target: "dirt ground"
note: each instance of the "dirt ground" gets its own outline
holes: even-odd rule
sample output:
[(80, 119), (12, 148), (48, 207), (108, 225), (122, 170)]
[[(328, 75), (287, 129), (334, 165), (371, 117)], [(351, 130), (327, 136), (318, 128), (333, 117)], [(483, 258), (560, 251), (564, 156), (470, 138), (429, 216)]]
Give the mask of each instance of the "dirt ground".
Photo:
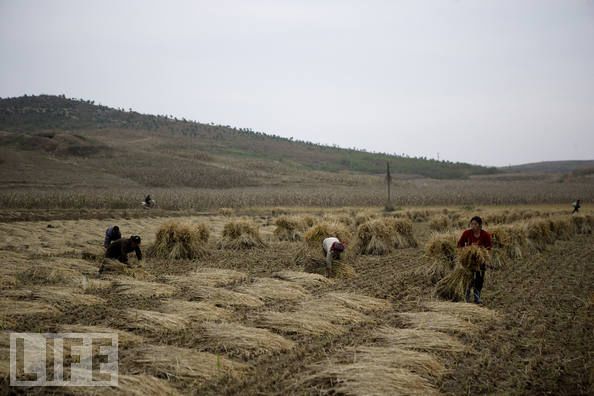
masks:
[[(215, 355), (242, 365), (241, 374), (217, 375), (202, 378), (174, 374), (135, 362), (136, 346), (121, 345), (120, 375), (150, 375), (181, 394), (320, 394), (333, 392), (334, 380), (311, 378), (330, 367), (346, 366), (344, 355), (358, 348), (383, 346), (379, 340), (381, 329), (436, 329), (443, 337), (452, 336), (464, 345), (464, 351), (431, 351), (431, 356), (445, 367), (443, 375), (429, 376), (424, 389), (428, 392), (452, 395), (469, 394), (528, 394), (577, 395), (594, 394), (594, 245), (592, 235), (577, 235), (566, 241), (557, 241), (541, 252), (533, 251), (501, 270), (487, 272), (483, 295), (485, 312), (497, 320), (485, 319), (479, 315), (459, 316), (459, 308), (431, 308), (431, 303), (437, 301), (431, 281), (417, 270), (428, 264), (423, 247), (431, 232), (426, 221), (413, 224), (419, 247), (400, 249), (386, 256), (358, 256), (349, 260), (356, 274), (352, 277), (340, 277), (318, 284), (271, 280), (280, 271), (288, 270), (301, 273), (304, 269), (293, 261), (301, 242), (274, 242), (271, 218), (257, 216), (267, 248), (241, 252), (219, 251), (211, 240), (208, 256), (194, 261), (167, 262), (149, 258), (141, 265), (132, 260), (137, 272), (119, 276), (99, 276), (102, 233), (113, 220), (54, 220), (0, 223), (0, 258), (2, 262), (0, 297), (6, 303), (1, 307), (0, 328), (5, 334), (10, 331), (58, 332), (66, 325), (100, 326), (128, 332), (141, 337), (143, 346), (169, 346)], [(174, 300), (208, 303), (221, 309), (225, 319), (212, 322), (243, 326), (253, 334), (262, 328), (292, 347), (276, 349), (264, 342), (260, 351), (239, 343), (221, 341), (222, 333), (209, 334), (207, 320), (193, 319), (176, 328), (131, 327), (128, 309), (163, 313), (164, 304)], [(335, 305), (335, 293), (354, 298), (374, 297), (367, 307), (348, 302), (349, 313), (361, 319), (333, 322), (327, 330), (288, 329), (285, 323), (273, 324), (265, 319), (271, 314), (297, 314), (330, 301)], [(124, 234), (138, 233), (144, 237), (143, 246), (150, 245), (159, 226), (166, 218), (117, 219)], [(212, 287), (187, 285), (183, 278), (194, 271), (207, 271), (211, 269), (226, 269), (239, 278)], [(9, 387), (6, 373), (0, 370), (0, 393), (69, 394), (93, 393), (98, 389), (47, 388), (27, 389)], [(462, 320), (467, 328), (437, 328), (437, 321), (414, 326), (403, 313), (449, 315)], [(75, 299), (56, 302), (41, 292), (52, 287), (64, 287), (73, 292), (98, 299), (98, 303), (83, 304)], [(176, 217), (175, 221), (204, 222), (210, 226), (212, 241), (217, 239), (228, 217), (212, 215), (196, 217)], [(49, 303), (59, 309), (45, 314), (21, 315), (13, 301)], [(157, 284), (159, 291), (146, 294), (139, 293), (141, 285), (129, 292), (121, 284), (136, 281)], [(274, 286), (271, 293), (256, 288), (260, 282)], [(97, 287), (81, 288), (80, 282), (89, 282)], [(217, 299), (220, 289), (232, 293)], [(0, 364), (7, 357), (0, 348)], [(256, 303), (247, 302), (250, 295)]]

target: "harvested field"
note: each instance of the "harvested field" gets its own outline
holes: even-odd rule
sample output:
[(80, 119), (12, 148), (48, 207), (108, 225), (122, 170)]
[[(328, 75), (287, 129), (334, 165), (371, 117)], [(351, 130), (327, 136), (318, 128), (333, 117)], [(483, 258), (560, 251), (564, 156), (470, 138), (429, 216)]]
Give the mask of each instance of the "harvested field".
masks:
[[(325, 269), (320, 240), (308, 245), (306, 241), (296, 242), (274, 237), (275, 223), (268, 207), (247, 212), (237, 208), (226, 217), (216, 213), (174, 218), (150, 217), (110, 220), (62, 220), (18, 222), (0, 226), (10, 234), (0, 239), (0, 329), (5, 331), (62, 332), (118, 332), (120, 341), (120, 389), (53, 388), (54, 394), (205, 394), (390, 394), (406, 393), (429, 394), (591, 394), (592, 349), (591, 318), (594, 252), (588, 211), (578, 216), (564, 216), (560, 208), (540, 207), (528, 214), (529, 220), (518, 217), (521, 209), (512, 208), (496, 219), (497, 224), (485, 228), (494, 233), (494, 253), (499, 250), (506, 264), (487, 266), (482, 306), (434, 299), (435, 284), (426, 272), (432, 263), (443, 262), (443, 277), (454, 271), (450, 264), (461, 260), (454, 246), (453, 262), (447, 253), (463, 229), (448, 228), (444, 249), (438, 243), (433, 256), (428, 250), (432, 239), (431, 220), (444, 215), (454, 225), (476, 213), (498, 216), (508, 209), (485, 207), (472, 211), (463, 207), (402, 210), (384, 214), (380, 208), (327, 209), (279, 208), (278, 212), (291, 219), (307, 219), (307, 225), (333, 224), (352, 234), (358, 224), (393, 218), (408, 219), (419, 247), (395, 248), (383, 255), (356, 255), (351, 244), (344, 261), (357, 275), (328, 278), (318, 273), (304, 272), (304, 266), (293, 259), (307, 247), (311, 259)], [(126, 234), (141, 234), (145, 247), (153, 244), (159, 227), (170, 220), (190, 226), (204, 224), (210, 232), (207, 256), (173, 259), (149, 257), (138, 263), (131, 254), (131, 267), (99, 275), (102, 237), (108, 224), (118, 224)], [(247, 250), (215, 249), (226, 223), (244, 221), (257, 225), (264, 246)], [(0, 394), (14, 393), (8, 383), (8, 349), (0, 343)]]

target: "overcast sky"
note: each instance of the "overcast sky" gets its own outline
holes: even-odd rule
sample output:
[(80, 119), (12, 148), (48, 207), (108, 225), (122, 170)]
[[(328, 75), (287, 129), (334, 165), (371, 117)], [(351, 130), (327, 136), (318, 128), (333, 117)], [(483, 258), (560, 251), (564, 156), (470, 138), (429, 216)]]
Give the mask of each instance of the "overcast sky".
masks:
[(385, 152), (423, 156), (490, 165), (505, 165), (547, 160), (594, 159), (594, 0), (559, 0), (371, 1), (277, 1), (44, 1), (0, 0), (0, 97), (47, 93), (94, 100), (108, 106), (131, 108), (143, 113), (166, 114), (207, 122), (244, 127), (298, 139)]

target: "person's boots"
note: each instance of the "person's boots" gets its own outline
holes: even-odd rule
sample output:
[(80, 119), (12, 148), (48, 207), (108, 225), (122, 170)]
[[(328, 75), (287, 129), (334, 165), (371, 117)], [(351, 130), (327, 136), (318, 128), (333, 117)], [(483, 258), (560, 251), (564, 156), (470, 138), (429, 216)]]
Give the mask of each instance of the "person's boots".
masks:
[(468, 304), (470, 302), (470, 298), (471, 290), (469, 287), (466, 291), (465, 300)]
[(482, 304), (482, 302), (480, 298), (480, 290), (475, 289), (474, 292), (474, 302), (477, 304)]

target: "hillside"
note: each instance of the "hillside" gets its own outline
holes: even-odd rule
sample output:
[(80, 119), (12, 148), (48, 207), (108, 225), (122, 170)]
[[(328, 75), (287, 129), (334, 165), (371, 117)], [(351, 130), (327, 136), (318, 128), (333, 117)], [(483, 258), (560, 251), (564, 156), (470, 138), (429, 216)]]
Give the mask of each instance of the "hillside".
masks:
[[(475, 175), (497, 173), (495, 169), (466, 164), (390, 155), (324, 146), (231, 127), (174, 119), (168, 116), (148, 115), (97, 105), (90, 101), (68, 99), (62, 96), (42, 95), (0, 99), (0, 162), (31, 164), (19, 170), (19, 176), (4, 177), (3, 182), (28, 182), (59, 178), (80, 183), (92, 184), (91, 179), (104, 183), (159, 187), (225, 188), (301, 182), (318, 183), (330, 180), (340, 183), (341, 178), (346, 177), (350, 182), (359, 175), (382, 175), (388, 160), (395, 175), (414, 175), (437, 179), (457, 179)], [(17, 170), (13, 166), (8, 171)]]
[(548, 161), (524, 164), (501, 168), (499, 169), (505, 172), (539, 173), (569, 173), (573, 172), (578, 174), (583, 173), (588, 173), (588, 171), (594, 171), (594, 160), (582, 160), (580, 161)]

